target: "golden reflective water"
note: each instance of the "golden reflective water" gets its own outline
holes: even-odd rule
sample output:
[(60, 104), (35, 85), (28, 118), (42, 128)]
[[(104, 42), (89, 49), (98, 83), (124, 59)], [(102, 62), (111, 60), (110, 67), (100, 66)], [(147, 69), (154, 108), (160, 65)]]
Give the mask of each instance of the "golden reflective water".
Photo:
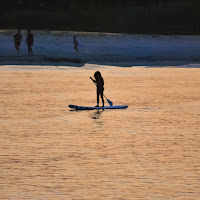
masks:
[[(0, 200), (13, 200), (31, 199), (44, 200), (48, 199), (59, 200), (67, 199), (74, 200), (89, 200), (114, 199), (119, 200), (150, 199), (195, 200), (200, 199), (200, 141), (199, 137), (200, 129), (200, 69), (172, 68), (145, 68), (141, 67), (129, 68), (100, 67), (88, 65), (82, 68), (54, 67), (40, 67), (0, 66), (0, 128), (1, 132), (0, 161)], [(95, 87), (89, 78), (97, 69), (101, 71), (105, 81), (105, 95), (117, 105), (127, 104), (129, 108), (125, 110), (107, 110), (99, 113), (95, 111), (71, 111), (67, 106), (71, 104), (90, 106), (96, 105), (96, 99)]]

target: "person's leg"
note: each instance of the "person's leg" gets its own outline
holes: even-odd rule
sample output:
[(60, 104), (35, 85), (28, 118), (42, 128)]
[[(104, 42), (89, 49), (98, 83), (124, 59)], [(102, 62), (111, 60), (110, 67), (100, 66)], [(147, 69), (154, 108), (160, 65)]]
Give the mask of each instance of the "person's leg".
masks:
[(18, 53), (19, 53), (19, 50), (18, 45), (19, 44), (15, 43), (15, 47)]
[(32, 48), (32, 44), (30, 44), (30, 51), (32, 55), (33, 53)]
[(103, 91), (101, 94), (102, 103), (102, 107), (104, 107), (104, 102)]
[(28, 46), (28, 53), (31, 54), (31, 47), (29, 43)]
[(76, 45), (74, 47), (77, 52), (79, 53), (78, 48)]
[(97, 90), (97, 107), (99, 107), (99, 92)]
[(20, 44), (18, 44), (18, 54), (20, 50)]

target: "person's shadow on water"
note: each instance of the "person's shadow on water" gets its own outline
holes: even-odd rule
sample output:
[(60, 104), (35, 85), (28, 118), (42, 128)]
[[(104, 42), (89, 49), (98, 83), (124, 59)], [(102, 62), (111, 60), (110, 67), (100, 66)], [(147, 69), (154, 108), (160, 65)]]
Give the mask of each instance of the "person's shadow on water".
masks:
[(104, 110), (100, 111), (98, 110), (94, 112), (91, 116), (92, 119), (99, 119), (101, 114), (105, 111)]

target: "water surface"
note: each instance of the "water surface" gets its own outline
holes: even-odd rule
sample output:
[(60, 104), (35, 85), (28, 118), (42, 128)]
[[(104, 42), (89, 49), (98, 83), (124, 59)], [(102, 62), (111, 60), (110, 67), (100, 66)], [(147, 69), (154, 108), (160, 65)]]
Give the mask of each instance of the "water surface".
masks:
[[(86, 200), (91, 199), (142, 200), (147, 199), (154, 200), (167, 199), (180, 200), (197, 200), (200, 196), (200, 143), (199, 139), (200, 107), (199, 99), (200, 73), (199, 69), (169, 68), (117, 68), (103, 67), (93, 68), (89, 66), (82, 68), (62, 67), (48, 68), (40, 70), (27, 67), (21, 70), (17, 66), (7, 69), (1, 65), (0, 82), (0, 128), (1, 132), (0, 163), (0, 195), (3, 200), (17, 200), (32, 199), (43, 200), (52, 199), (56, 200), (67, 199)], [(115, 105), (126, 104), (130, 107), (125, 110), (107, 110), (103, 112), (91, 111), (73, 111), (68, 108), (69, 104), (92, 106), (96, 104), (96, 99), (95, 87), (89, 78), (97, 69), (101, 71), (105, 81), (105, 93), (109, 99), (113, 101)]]

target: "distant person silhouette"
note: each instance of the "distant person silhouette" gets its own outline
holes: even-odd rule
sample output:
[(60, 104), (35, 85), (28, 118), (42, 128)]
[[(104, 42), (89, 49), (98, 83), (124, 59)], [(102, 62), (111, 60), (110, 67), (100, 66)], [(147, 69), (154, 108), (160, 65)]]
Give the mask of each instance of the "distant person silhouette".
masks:
[(22, 38), (22, 36), (20, 32), (21, 32), (19, 28), (18, 31), (14, 36), (13, 34), (15, 45), (15, 47), (18, 53), (19, 53), (20, 49), (19, 50)]
[(102, 105), (103, 103), (102, 107), (104, 107), (104, 96), (103, 98), (104, 94), (103, 96), (104, 88), (104, 79), (102, 77), (100, 72), (98, 71), (96, 71), (94, 75), (95, 79), (95, 80), (90, 77), (96, 85), (97, 87), (97, 106), (95, 107), (99, 107), (99, 96), (100, 94), (102, 101)]
[(26, 38), (26, 42), (28, 47), (28, 52), (29, 54), (33, 54), (32, 48), (33, 42), (34, 41), (33, 38), (33, 34), (32, 34), (30, 29), (29, 28), (28, 33)]
[(78, 46), (78, 42), (76, 36), (74, 36), (73, 39), (74, 45), (74, 49), (75, 49), (77, 53), (79, 53)]

